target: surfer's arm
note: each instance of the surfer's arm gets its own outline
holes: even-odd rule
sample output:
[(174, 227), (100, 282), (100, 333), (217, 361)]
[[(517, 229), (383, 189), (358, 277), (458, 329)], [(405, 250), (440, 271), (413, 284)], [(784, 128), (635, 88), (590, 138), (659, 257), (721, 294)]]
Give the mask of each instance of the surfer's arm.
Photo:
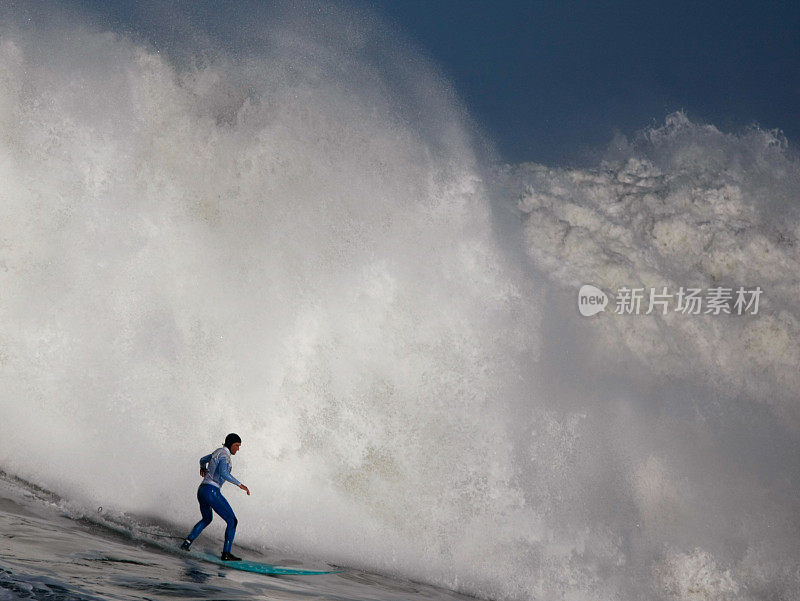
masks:
[(241, 483), (235, 478), (231, 475), (229, 465), (227, 461), (221, 460), (219, 468), (219, 473), (223, 480), (225, 480), (234, 484), (237, 486), (241, 487)]
[(207, 467), (212, 455), (210, 454), (205, 456), (200, 459), (200, 468), (201, 476), (205, 477), (205, 474)]

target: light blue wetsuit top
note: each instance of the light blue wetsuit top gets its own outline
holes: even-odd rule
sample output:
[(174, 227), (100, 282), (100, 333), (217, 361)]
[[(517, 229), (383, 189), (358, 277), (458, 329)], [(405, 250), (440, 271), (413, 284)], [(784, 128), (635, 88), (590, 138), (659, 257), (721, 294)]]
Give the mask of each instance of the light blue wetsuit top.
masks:
[(206, 474), (203, 480), (202, 484), (208, 484), (220, 488), (226, 480), (240, 487), (240, 482), (230, 474), (231, 464), (231, 457), (230, 450), (224, 446), (216, 450), (211, 454), (205, 456), (200, 459), (201, 468), (206, 469)]

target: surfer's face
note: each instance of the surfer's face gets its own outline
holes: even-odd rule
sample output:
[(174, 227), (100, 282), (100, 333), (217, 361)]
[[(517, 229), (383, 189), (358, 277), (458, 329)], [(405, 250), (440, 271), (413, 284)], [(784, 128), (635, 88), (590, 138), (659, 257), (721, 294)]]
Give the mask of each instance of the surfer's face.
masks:
[(230, 448), (231, 455), (235, 455), (239, 449), (241, 445), (242, 444), (238, 442), (233, 444), (232, 444)]

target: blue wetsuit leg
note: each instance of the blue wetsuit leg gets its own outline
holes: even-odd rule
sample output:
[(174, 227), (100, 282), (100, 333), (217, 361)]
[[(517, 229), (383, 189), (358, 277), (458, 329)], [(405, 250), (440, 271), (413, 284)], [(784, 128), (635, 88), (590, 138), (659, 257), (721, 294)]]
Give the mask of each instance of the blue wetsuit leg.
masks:
[(226, 521), (225, 541), (223, 549), (224, 552), (230, 552), (238, 522), (232, 509), (226, 499), (222, 496), (219, 488), (208, 484), (204, 484), (199, 487), (197, 495), (200, 506), (202, 518), (195, 526), (187, 538), (191, 543), (212, 520), (212, 509), (223, 519)]
[(212, 522), (213, 517), (212, 510), (212, 506), (207, 497), (206, 491), (204, 489), (213, 487), (209, 485), (200, 485), (197, 492), (197, 496), (200, 507), (202, 519), (196, 524), (187, 538), (190, 542), (194, 541), (202, 531), (202, 530)]
[(220, 489), (214, 488), (215, 491), (211, 506), (216, 513), (225, 520), (227, 525), (225, 533), (225, 539), (223, 552), (230, 553), (236, 529), (238, 522), (233, 511), (228, 502), (221, 494)]

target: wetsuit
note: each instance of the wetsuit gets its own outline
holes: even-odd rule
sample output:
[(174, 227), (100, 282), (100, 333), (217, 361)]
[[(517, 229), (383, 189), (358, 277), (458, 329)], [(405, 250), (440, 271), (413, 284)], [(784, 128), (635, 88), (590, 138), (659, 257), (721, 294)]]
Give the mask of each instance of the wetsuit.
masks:
[(238, 522), (232, 509), (227, 501), (221, 494), (221, 487), (226, 480), (238, 486), (241, 484), (230, 474), (231, 460), (230, 450), (224, 446), (200, 459), (201, 468), (206, 470), (206, 474), (197, 492), (202, 518), (194, 527), (187, 539), (190, 543), (199, 536), (203, 529), (211, 523), (213, 517), (212, 510), (225, 520), (227, 525), (223, 553), (230, 553)]

